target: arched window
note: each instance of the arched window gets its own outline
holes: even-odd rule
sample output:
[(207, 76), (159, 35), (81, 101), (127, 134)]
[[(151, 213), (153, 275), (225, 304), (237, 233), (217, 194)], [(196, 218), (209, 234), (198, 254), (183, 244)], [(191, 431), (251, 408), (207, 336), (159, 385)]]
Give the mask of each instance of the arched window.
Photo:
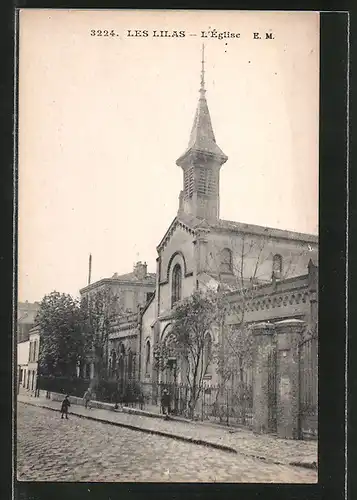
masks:
[(232, 253), (230, 249), (226, 248), (225, 248), (221, 251), (220, 268), (220, 272), (225, 273), (231, 273), (232, 271)]
[(180, 264), (176, 264), (173, 269), (172, 278), (172, 306), (178, 301), (181, 299), (182, 277), (182, 273)]
[(278, 254), (275, 254), (273, 257), (273, 265), (272, 276), (276, 278), (280, 279), (282, 274), (282, 256)]
[(149, 339), (146, 343), (145, 363), (145, 374), (149, 374), (150, 364), (151, 351), (150, 346), (150, 342)]
[(204, 351), (203, 361), (204, 365), (203, 368), (205, 371), (205, 375), (209, 375), (211, 374), (212, 360), (212, 340), (211, 336), (208, 332), (205, 338)]

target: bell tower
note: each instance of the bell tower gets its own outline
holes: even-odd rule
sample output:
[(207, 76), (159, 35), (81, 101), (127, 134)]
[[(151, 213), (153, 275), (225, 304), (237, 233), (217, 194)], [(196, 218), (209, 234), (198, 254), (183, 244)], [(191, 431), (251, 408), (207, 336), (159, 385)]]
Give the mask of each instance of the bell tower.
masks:
[(201, 79), (199, 94), (199, 99), (187, 149), (175, 163), (183, 169), (183, 190), (180, 194), (180, 203), (179, 212), (183, 212), (208, 221), (215, 221), (219, 219), (219, 191), (220, 169), (222, 165), (226, 162), (228, 158), (217, 145), (214, 134), (206, 98), (205, 79), (205, 74), (204, 45), (202, 46)]

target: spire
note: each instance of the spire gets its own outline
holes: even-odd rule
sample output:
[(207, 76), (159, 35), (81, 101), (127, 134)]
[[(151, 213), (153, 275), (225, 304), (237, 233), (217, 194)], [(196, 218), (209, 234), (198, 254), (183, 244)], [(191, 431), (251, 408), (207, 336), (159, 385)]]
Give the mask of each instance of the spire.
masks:
[(197, 108), (187, 150), (177, 161), (177, 165), (181, 165), (190, 153), (202, 153), (214, 157), (223, 164), (227, 161), (227, 157), (218, 146), (216, 142), (206, 98), (205, 79), (205, 73), (204, 45), (202, 46), (201, 75), (199, 95), (199, 99)]
[(202, 64), (201, 71), (201, 79), (200, 94), (203, 98), (204, 96), (206, 91), (205, 88), (205, 83), (204, 76), (205, 72), (204, 65), (205, 62), (204, 57), (204, 43), (202, 46), (202, 55), (201, 66)]

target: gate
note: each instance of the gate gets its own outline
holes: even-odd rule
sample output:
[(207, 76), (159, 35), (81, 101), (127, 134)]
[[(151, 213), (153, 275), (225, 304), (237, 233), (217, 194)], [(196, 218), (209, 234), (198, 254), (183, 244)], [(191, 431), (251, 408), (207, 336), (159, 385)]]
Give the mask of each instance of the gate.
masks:
[(269, 432), (273, 433), (277, 432), (277, 349), (275, 344), (273, 344), (270, 349), (268, 353), (267, 363), (268, 373), (268, 422)]
[(299, 345), (299, 439), (316, 439), (318, 426), (318, 342), (317, 335), (305, 338)]

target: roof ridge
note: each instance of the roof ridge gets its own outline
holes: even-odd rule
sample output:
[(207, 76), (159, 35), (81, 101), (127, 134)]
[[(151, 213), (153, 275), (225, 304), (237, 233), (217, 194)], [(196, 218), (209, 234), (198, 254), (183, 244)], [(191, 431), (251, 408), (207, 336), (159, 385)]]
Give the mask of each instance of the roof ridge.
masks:
[[(281, 234), (285, 234), (286, 236), (291, 235), (301, 236), (305, 237), (314, 238), (318, 239), (318, 234), (310, 233), (305, 233), (288, 229), (274, 228), (275, 227), (266, 226), (250, 223), (235, 221), (230, 220), (226, 219), (219, 219), (216, 223), (212, 224), (212, 227), (222, 227), (226, 223), (231, 224), (236, 226), (240, 229), (258, 229), (264, 231), (273, 231)], [(229, 229), (231, 228), (226, 228)]]

